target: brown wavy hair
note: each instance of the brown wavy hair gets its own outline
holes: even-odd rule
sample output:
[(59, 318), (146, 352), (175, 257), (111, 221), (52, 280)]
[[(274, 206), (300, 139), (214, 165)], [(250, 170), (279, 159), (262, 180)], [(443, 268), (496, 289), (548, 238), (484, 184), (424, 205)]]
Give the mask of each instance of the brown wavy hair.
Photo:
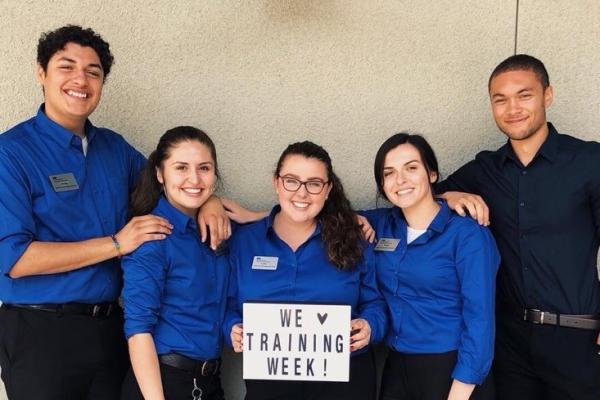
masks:
[(328, 179), (331, 189), (323, 208), (317, 216), (317, 220), (321, 226), (321, 234), (327, 253), (329, 261), (342, 270), (349, 270), (354, 268), (363, 258), (364, 243), (362, 237), (362, 230), (356, 219), (356, 215), (346, 195), (341, 181), (334, 172), (330, 156), (324, 148), (310, 141), (292, 143), (284, 150), (278, 161), (274, 175), (278, 177), (286, 158), (291, 155), (299, 155), (321, 161), (326, 167)]

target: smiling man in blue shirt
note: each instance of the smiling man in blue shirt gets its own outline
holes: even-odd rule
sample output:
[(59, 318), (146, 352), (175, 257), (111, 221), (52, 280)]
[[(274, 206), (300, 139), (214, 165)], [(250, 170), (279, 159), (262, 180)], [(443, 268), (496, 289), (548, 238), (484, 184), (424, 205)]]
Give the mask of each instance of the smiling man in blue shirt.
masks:
[(37, 76), (46, 100), (35, 117), (12, 128), (0, 136), (0, 278), (0, 364), (9, 399), (117, 399), (122, 379), (128, 363), (122, 329), (122, 314), (116, 302), (122, 284), (118, 257), (132, 251), (145, 241), (163, 239), (172, 227), (164, 218), (149, 215), (135, 218), (126, 224), (129, 194), (146, 159), (119, 135), (109, 130), (93, 126), (88, 118), (100, 101), (103, 85), (113, 62), (108, 43), (93, 31), (76, 26), (66, 26), (42, 35), (39, 42)]

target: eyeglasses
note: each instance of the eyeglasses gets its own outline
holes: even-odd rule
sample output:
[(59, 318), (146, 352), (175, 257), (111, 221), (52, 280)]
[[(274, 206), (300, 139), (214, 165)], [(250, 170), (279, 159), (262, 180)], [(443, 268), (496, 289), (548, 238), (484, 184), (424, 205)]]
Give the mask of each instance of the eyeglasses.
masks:
[(284, 189), (291, 192), (297, 192), (303, 184), (308, 193), (316, 195), (321, 193), (326, 185), (330, 182), (326, 181), (323, 181), (319, 179), (304, 181), (298, 180), (298, 179), (286, 176), (277, 176), (280, 178), (283, 184)]

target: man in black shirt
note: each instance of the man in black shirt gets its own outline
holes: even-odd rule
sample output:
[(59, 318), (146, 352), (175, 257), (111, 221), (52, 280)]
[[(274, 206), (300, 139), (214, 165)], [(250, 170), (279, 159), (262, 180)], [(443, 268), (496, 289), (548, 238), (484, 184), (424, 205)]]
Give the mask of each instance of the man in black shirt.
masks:
[(600, 143), (583, 141), (557, 132), (553, 125), (547, 122), (545, 110), (552, 102), (554, 94), (542, 61), (526, 55), (515, 55), (500, 63), (491, 75), (488, 86), (496, 125), (509, 139), (498, 151), (483, 151), (436, 187), (452, 208), (467, 210), (482, 223), (488, 223), (488, 211), (480, 200), (484, 199), (489, 209), (490, 228), (495, 236), (502, 258), (497, 283), (497, 334), (494, 372), (499, 399), (578, 399), (600, 399), (600, 287), (597, 268), (597, 257), (600, 240)]

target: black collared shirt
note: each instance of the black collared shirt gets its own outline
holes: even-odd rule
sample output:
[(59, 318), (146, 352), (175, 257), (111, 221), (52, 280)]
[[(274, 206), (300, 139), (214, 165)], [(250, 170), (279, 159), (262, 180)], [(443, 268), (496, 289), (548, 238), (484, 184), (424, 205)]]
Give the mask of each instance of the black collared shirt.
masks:
[(480, 194), (490, 208), (490, 227), (496, 239), (502, 259), (497, 281), (499, 301), (542, 310), (567, 314), (587, 314), (600, 313), (600, 285), (597, 268), (597, 256), (600, 243), (600, 143), (584, 141), (558, 132), (548, 123), (549, 135), (530, 164), (526, 167), (519, 161), (509, 142), (495, 152), (483, 151), (472, 160), (435, 187), (438, 193), (454, 190)]

